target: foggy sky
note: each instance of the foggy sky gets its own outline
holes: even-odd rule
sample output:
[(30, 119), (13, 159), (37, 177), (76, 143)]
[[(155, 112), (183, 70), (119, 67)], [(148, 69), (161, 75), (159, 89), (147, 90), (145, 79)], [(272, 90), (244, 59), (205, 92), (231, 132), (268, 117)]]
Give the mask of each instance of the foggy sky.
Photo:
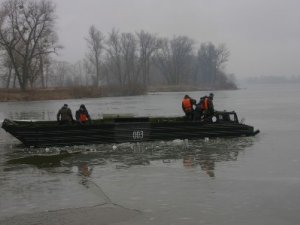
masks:
[(57, 25), (60, 42), (64, 47), (60, 52), (60, 60), (65, 60), (74, 63), (83, 58), (87, 50), (85, 38), (91, 25), (95, 25), (103, 34), (108, 34), (114, 27), (122, 32), (134, 32), (142, 30), (156, 34), (161, 37), (167, 37), (171, 38), (175, 35), (186, 35), (195, 40), (197, 48), (201, 43), (210, 41), (216, 45), (224, 42), (230, 51), (230, 57), (226, 69), (226, 73), (233, 73), (239, 78), (263, 75), (300, 75), (300, 65), (299, 61), (300, 49), (300, 0), (294, 0), (176, 0), (52, 0), (56, 3), (58, 20)]

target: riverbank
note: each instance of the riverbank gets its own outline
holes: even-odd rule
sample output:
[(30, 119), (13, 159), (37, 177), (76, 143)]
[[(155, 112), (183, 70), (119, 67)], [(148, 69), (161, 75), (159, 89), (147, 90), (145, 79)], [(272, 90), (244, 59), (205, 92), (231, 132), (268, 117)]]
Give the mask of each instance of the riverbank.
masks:
[(27, 101), (48, 100), (57, 100), (61, 99), (78, 98), (82, 98), (86, 96), (89, 97), (97, 97), (102, 95), (102, 94), (101, 90), (94, 91), (94, 90), (71, 88), (73, 89), (32, 89), (24, 91), (22, 91), (18, 89), (1, 89), (0, 92), (0, 101), (2, 102), (17, 101)]
[(128, 96), (141, 95), (145, 94), (149, 92), (171, 92), (198, 91), (221, 90), (233, 90), (237, 88), (229, 87), (211, 88), (205, 87), (186, 85), (163, 85), (161, 86), (152, 86), (147, 89), (140, 87), (119, 87), (115, 86), (99, 87), (81, 87), (59, 88), (37, 89), (31, 89), (24, 91), (19, 90), (21, 89), (0, 89), (0, 102), (23, 101), (31, 101), (54, 100), (70, 99), (91, 98), (109, 97), (120, 96)]
[(152, 86), (148, 87), (148, 92), (185, 92), (194, 91), (207, 91), (224, 90), (235, 90), (239, 89), (235, 86), (226, 86), (214, 87), (202, 86), (184, 85), (162, 85), (160, 86)]
[(108, 87), (81, 87), (59, 88), (37, 89), (31, 89), (24, 91), (19, 90), (21, 89), (0, 89), (0, 102), (21, 101), (31, 101), (52, 100), (72, 99), (91, 98), (108, 97), (119, 96), (123, 96), (139, 95), (147, 93), (144, 89), (140, 88), (133, 88), (125, 87), (123, 88), (110, 86)]

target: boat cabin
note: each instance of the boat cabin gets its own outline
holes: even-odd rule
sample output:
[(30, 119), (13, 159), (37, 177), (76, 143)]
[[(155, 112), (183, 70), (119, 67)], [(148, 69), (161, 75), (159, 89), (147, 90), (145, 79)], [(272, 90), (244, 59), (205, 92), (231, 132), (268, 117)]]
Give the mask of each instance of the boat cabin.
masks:
[(223, 122), (234, 123), (239, 123), (238, 118), (236, 112), (232, 111), (231, 112), (223, 111), (217, 111), (216, 113), (215, 111), (214, 117), (213, 115), (212, 121), (216, 123), (222, 122), (223, 124)]

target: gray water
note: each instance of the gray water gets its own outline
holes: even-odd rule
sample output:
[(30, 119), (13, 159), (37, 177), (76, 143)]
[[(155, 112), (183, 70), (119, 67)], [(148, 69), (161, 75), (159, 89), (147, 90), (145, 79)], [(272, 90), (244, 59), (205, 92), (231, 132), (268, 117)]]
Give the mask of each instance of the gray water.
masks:
[[(119, 224), (226, 224), (230, 225), (261, 224), (267, 225), (300, 224), (300, 103), (300, 84), (284, 85), (251, 86), (235, 91), (215, 91), (214, 105), (217, 110), (236, 110), (240, 119), (244, 118), (246, 124), (252, 125), (261, 131), (257, 136), (242, 138), (201, 140), (175, 140), (167, 142), (154, 142), (135, 144), (129, 143), (119, 144), (80, 146), (59, 148), (31, 149), (25, 148), (16, 140), (1, 129), (0, 138), (0, 219), (8, 224), (18, 224), (10, 218), (20, 218), (24, 215), (40, 215), (39, 213), (103, 205), (114, 205), (129, 212), (139, 212), (138, 216), (130, 218), (119, 216)], [(67, 102), (74, 113), (81, 103), (85, 104), (93, 118), (98, 118), (107, 113), (129, 113), (139, 116), (182, 116), (181, 101), (184, 94), (188, 94), (197, 99), (208, 92), (173, 93), (149, 93), (144, 96), (108, 98), (54, 101), (20, 102), (0, 103), (0, 121), (4, 119), (55, 120), (57, 110)], [(78, 214), (68, 212), (68, 221), (77, 220)], [(63, 150), (72, 154), (67, 155), (59, 154)], [(89, 218), (84, 219), (89, 225)]]

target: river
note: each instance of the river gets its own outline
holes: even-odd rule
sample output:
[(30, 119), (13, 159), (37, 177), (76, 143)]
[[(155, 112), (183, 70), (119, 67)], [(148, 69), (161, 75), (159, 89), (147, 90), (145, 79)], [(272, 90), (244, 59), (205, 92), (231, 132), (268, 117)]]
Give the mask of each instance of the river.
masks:
[[(64, 220), (61, 224), (94, 224), (172, 224), (179, 225), (183, 224), (262, 225), (297, 225), (300, 220), (300, 103), (300, 84), (285, 84), (281, 85), (254, 85), (234, 91), (215, 91), (214, 105), (217, 110), (236, 111), (241, 120), (261, 131), (256, 137), (224, 139), (220, 138), (207, 140), (175, 140), (166, 142), (132, 143), (67, 147), (61, 148), (24, 148), (18, 141), (1, 129), (0, 136), (0, 224), (7, 224), (55, 224), (59, 224), (54, 218)], [(0, 103), (0, 122), (5, 118), (35, 120), (55, 120), (57, 110), (67, 102), (74, 113), (80, 104), (85, 104), (92, 118), (100, 118), (103, 114), (116, 113), (129, 113), (139, 116), (182, 116), (181, 99), (185, 93), (197, 99), (209, 92), (168, 92), (166, 93), (152, 93), (143, 96), (53, 101), (18, 102)], [(70, 155), (59, 154), (62, 150), (70, 152)]]

